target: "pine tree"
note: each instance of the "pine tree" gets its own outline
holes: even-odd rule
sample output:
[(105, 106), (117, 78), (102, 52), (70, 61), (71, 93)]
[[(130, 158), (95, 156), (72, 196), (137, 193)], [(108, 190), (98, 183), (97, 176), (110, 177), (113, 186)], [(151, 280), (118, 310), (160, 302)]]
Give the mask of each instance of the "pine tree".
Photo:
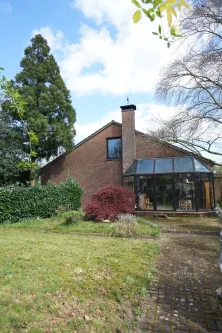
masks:
[[(59, 152), (71, 150), (74, 144), (73, 140), (75, 135), (74, 124), (76, 117), (75, 109), (72, 107), (70, 95), (60, 74), (60, 71), (54, 57), (50, 53), (50, 49), (45, 39), (39, 34), (32, 38), (31, 42), (32, 44), (25, 49), (25, 55), (20, 64), (22, 71), (16, 75), (14, 85), (19, 91), (27, 103), (25, 107), (23, 118), (29, 131), (33, 131), (37, 136), (39, 141), (35, 143), (34, 149), (38, 155), (32, 157), (33, 162), (38, 161), (44, 158), (48, 160), (51, 156), (58, 156)], [(20, 121), (18, 114), (14, 112), (12, 115), (15, 120)], [(26, 146), (27, 152), (29, 149), (27, 139)], [(6, 109), (9, 109), (8, 104)]]

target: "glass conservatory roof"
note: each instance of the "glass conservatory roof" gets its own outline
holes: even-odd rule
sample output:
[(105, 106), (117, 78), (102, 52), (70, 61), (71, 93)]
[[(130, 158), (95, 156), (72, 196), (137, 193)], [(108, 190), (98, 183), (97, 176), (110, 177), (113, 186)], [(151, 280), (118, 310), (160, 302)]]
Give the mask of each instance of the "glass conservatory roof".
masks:
[(194, 157), (172, 157), (168, 158), (162, 158), (140, 159), (135, 159), (134, 163), (130, 167), (124, 174), (124, 176), (134, 175), (141, 174), (152, 174), (175, 173), (213, 173), (210, 169), (205, 166)]

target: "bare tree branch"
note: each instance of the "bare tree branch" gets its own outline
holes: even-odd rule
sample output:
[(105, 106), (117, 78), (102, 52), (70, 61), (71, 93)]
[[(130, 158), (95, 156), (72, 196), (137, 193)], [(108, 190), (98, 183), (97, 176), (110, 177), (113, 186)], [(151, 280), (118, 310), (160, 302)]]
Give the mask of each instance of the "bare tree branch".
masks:
[(158, 131), (149, 132), (155, 137), (174, 143), (200, 155), (207, 153), (216, 156), (222, 156), (222, 122), (222, 6), (220, 0), (194, 0), (194, 11), (184, 18), (181, 23), (185, 39), (190, 42), (191, 47), (185, 56), (175, 60), (162, 71), (161, 78), (156, 88), (156, 97), (159, 102), (166, 103), (175, 106), (180, 109), (175, 116), (169, 120), (160, 122)]

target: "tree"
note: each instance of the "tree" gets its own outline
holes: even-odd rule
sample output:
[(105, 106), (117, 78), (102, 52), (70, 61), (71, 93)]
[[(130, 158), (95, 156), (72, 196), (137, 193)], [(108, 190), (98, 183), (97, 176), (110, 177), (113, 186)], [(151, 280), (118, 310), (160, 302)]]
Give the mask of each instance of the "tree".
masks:
[(160, 129), (150, 134), (171, 142), (176, 143), (191, 151), (200, 155), (204, 153), (212, 154), (212, 156), (222, 156), (222, 65), (222, 8), (220, 0), (199, 0), (195, 2), (193, 12), (182, 20), (181, 24), (186, 41), (191, 45), (185, 56), (181, 57), (170, 64), (162, 71), (161, 78), (156, 88), (156, 96), (158, 101), (167, 102), (171, 105), (177, 106), (179, 110), (174, 117), (167, 121), (161, 123)]
[[(176, 19), (178, 14), (182, 8), (190, 9), (190, 7), (185, 0), (130, 0), (139, 9), (134, 13), (133, 18), (134, 23), (136, 23), (141, 19), (142, 13), (152, 22), (157, 19), (158, 19), (160, 23), (158, 26), (157, 32), (153, 32), (153, 34), (158, 36), (161, 39), (167, 42), (167, 46), (170, 47), (170, 45), (175, 39), (175, 37), (182, 37), (182, 36), (178, 28), (176, 23)], [(165, 21), (168, 21), (166, 26)]]
[[(36, 152), (33, 148), (33, 144), (38, 143), (38, 139), (35, 132), (29, 130), (28, 126), (26, 122), (23, 118), (25, 110), (26, 102), (23, 97), (19, 94), (18, 90), (14, 89), (11, 82), (4, 76), (0, 77), (0, 83), (1, 95), (3, 102), (1, 102), (2, 128), (2, 137), (3, 143), (9, 142), (11, 145), (11, 147), (16, 147), (16, 139), (19, 138), (21, 142), (20, 152), (13, 155), (20, 159), (19, 160), (18, 164), (14, 164), (14, 168), (19, 168), (31, 172), (27, 173), (26, 171), (26, 177), (22, 177), (21, 179), (26, 180), (31, 180), (31, 184), (35, 184), (34, 183), (35, 170), (37, 169), (37, 165), (35, 161), (32, 161), (32, 158), (37, 156)], [(19, 123), (16, 119), (14, 122), (10, 116), (9, 111), (4, 111), (6, 110), (5, 106), (9, 104), (10, 110), (15, 112), (19, 118)], [(24, 138), (28, 138), (28, 144), (29, 148), (28, 152), (26, 146), (26, 154), (22, 149), (22, 142), (24, 145)], [(17, 136), (8, 135), (12, 133), (16, 133)], [(15, 179), (16, 175), (16, 171), (13, 178)], [(8, 156), (10, 150), (6, 152)], [(0, 70), (4, 70), (1, 67)], [(9, 136), (9, 140), (7, 140), (8, 136)], [(8, 129), (6, 134), (6, 129)]]
[[(8, 113), (7, 113), (0, 107), (0, 186), (12, 183), (21, 172), (21, 168), (18, 167), (18, 163), (20, 162), (23, 157), (24, 153), (22, 149), (22, 137), (21, 133), (12, 122)], [(0, 96), (1, 94), (0, 106), (2, 103), (3, 96), (1, 90)]]
[[(73, 139), (74, 139), (75, 131), (73, 126), (76, 118), (76, 114), (74, 109), (71, 104), (70, 94), (66, 87), (64, 82), (60, 74), (59, 68), (54, 58), (50, 53), (50, 49), (45, 39), (39, 34), (31, 39), (32, 45), (25, 48), (25, 55), (20, 64), (22, 71), (16, 75), (13, 86), (24, 99), (26, 102), (24, 106), (24, 111), (21, 118), (17, 111), (11, 111), (11, 115), (14, 121), (17, 121), (17, 126), (23, 128), (26, 126), (29, 135), (35, 135), (37, 139), (32, 141), (32, 147), (30, 150), (30, 141), (27, 137), (27, 131), (24, 132), (26, 151), (31, 151), (36, 152), (31, 155), (32, 164), (43, 159), (49, 160), (50, 157), (57, 156), (62, 151), (67, 151), (71, 150), (74, 144)], [(11, 110), (11, 101), (4, 103), (4, 109)]]

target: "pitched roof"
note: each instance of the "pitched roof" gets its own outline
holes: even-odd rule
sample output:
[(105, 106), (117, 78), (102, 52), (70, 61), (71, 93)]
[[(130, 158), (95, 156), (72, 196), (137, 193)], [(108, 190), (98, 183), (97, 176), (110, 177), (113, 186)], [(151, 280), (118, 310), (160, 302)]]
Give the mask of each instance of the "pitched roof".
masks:
[[(40, 172), (46, 167), (56, 162), (70, 153), (86, 142), (107, 128), (112, 125), (114, 125), (122, 127), (122, 124), (113, 120), (108, 123), (93, 133), (89, 136), (84, 139), (77, 144), (76, 144), (72, 150), (72, 151), (66, 152), (55, 158), (55, 159), (48, 163), (40, 169)], [(213, 166), (214, 165), (213, 161), (204, 157), (200, 156), (197, 154), (190, 152), (189, 151), (182, 148), (176, 146), (167, 142), (153, 137), (148, 134), (142, 132), (137, 130), (135, 130), (135, 133), (139, 135), (142, 135), (150, 138), (150, 139), (155, 141), (163, 145), (170, 147), (186, 154), (189, 154), (190, 156), (194, 156), (197, 158), (207, 162)]]

